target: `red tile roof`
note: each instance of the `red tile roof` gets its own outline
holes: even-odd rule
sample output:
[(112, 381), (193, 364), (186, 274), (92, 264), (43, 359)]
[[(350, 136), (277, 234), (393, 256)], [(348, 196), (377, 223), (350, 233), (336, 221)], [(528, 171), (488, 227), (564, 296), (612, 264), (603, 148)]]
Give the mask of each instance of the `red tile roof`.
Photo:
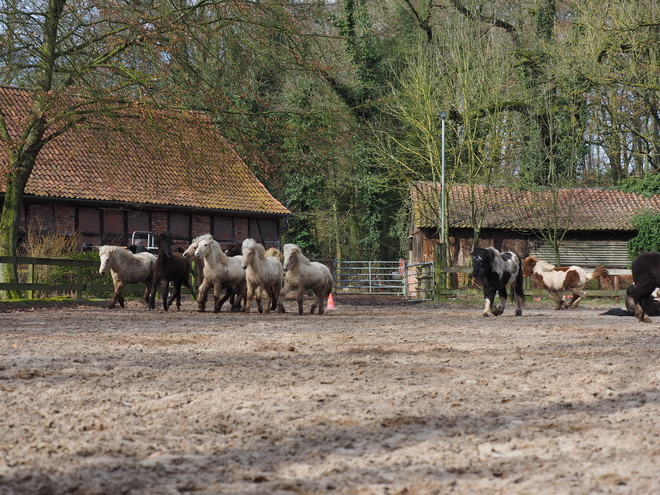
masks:
[[(635, 230), (631, 223), (632, 217), (644, 212), (660, 213), (660, 196), (655, 196), (647, 199), (637, 194), (611, 190), (579, 188), (559, 189), (556, 204), (558, 224), (569, 222), (569, 230), (599, 230), (618, 231)], [(480, 207), (485, 206), (485, 213), (482, 228), (528, 231), (540, 230), (551, 226), (551, 206), (553, 202), (549, 192), (537, 192), (501, 187), (486, 188), (482, 186), (475, 186), (476, 204)], [(433, 213), (439, 206), (440, 185), (436, 184), (435, 189), (431, 182), (419, 182), (414, 184), (411, 190), (415, 227), (420, 228), (437, 228), (439, 215)], [(448, 226), (452, 228), (472, 228), (470, 217), (470, 186), (462, 184), (453, 184), (447, 191)]]
[[(284, 215), (290, 212), (273, 197), (232, 148), (228, 142), (204, 115), (192, 112), (159, 110), (142, 106), (132, 106), (121, 111), (122, 118), (94, 116), (92, 120), (66, 132), (44, 146), (25, 189), (26, 194), (37, 196), (201, 208)], [(32, 102), (31, 92), (14, 88), (0, 87), (0, 109), (5, 116), (12, 139), (18, 139), (21, 121), (29, 114)], [(5, 172), (8, 163), (6, 151), (0, 146), (0, 172)], [(4, 173), (0, 178), (0, 193), (5, 192)]]

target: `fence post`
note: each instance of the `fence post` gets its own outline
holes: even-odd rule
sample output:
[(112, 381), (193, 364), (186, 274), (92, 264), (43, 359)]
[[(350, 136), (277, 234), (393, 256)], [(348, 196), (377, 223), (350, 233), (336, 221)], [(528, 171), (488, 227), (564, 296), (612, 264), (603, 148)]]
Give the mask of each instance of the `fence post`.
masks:
[(409, 275), (407, 262), (403, 267), (403, 286), (405, 300), (409, 298), (408, 275)]
[(368, 270), (369, 290), (370, 295), (372, 292), (372, 262), (370, 261), (368, 261)]
[[(78, 265), (80, 266), (77, 266), (77, 274), (76, 283), (80, 285), (81, 283), (82, 285), (83, 273), (83, 269), (82, 265)], [(76, 290), (76, 299), (78, 300), (82, 300), (82, 293), (83, 291), (79, 289), (80, 290)]]
[(447, 289), (447, 273), (442, 271), (441, 269), (447, 266), (446, 246), (444, 242), (435, 243), (435, 281), (436, 287), (435, 296), (435, 300), (446, 299), (446, 295), (440, 293), (440, 289)]
[[(28, 283), (32, 284), (35, 280), (35, 277), (34, 264), (28, 264)], [(34, 292), (31, 288), (27, 291), (27, 295), (28, 299), (33, 299), (34, 297)]]

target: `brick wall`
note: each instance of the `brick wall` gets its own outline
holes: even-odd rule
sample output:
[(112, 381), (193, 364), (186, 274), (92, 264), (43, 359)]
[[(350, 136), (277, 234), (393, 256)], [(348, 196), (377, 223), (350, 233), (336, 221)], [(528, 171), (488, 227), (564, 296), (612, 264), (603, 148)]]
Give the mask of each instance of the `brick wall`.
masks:
[(242, 218), (238, 218), (234, 220), (234, 240), (241, 243), (245, 239), (249, 237), (249, 230), (248, 226), (249, 224), (248, 219)]
[(75, 232), (75, 206), (57, 205), (55, 208), (55, 229), (61, 233), (67, 235), (73, 235)]
[(155, 235), (165, 232), (169, 230), (168, 217), (167, 212), (162, 212), (158, 211), (152, 213), (152, 230)]
[(192, 237), (194, 238), (211, 232), (211, 217), (207, 215), (192, 215)]

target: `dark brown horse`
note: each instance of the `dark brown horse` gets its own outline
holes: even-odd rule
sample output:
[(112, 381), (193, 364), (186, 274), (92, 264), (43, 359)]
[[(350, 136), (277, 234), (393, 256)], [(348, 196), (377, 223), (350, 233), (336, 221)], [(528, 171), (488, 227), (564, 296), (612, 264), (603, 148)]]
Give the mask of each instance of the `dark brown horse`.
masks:
[[(149, 301), (149, 309), (155, 309), (155, 297), (157, 289), (163, 280), (165, 285), (162, 289), (163, 307), (166, 312), (176, 297), (177, 303), (177, 310), (180, 310), (181, 290), (182, 284), (190, 289), (194, 298), (194, 291), (190, 283), (190, 275), (191, 267), (190, 262), (179, 253), (172, 253), (172, 235), (168, 232), (164, 232), (159, 235), (159, 253), (154, 266), (154, 272)], [(174, 288), (174, 292), (168, 302), (169, 285), (171, 282)]]
[(634, 259), (631, 265), (632, 276), (634, 284), (628, 288), (627, 294), (632, 300), (635, 316), (639, 322), (650, 322), (647, 312), (647, 308), (651, 303), (655, 289), (660, 285), (660, 253), (656, 252), (646, 252), (641, 254)]

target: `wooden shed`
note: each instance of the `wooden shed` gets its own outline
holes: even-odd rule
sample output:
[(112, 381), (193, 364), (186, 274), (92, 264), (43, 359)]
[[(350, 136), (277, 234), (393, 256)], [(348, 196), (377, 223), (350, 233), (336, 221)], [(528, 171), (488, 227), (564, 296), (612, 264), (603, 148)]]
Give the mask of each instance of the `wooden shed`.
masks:
[[(482, 247), (492, 246), (500, 250), (513, 250), (522, 256), (535, 255), (554, 263), (555, 258), (552, 246), (542, 238), (539, 231), (557, 226), (569, 226), (560, 248), (561, 264), (589, 267), (603, 264), (611, 268), (625, 268), (631, 263), (627, 249), (627, 241), (638, 234), (630, 219), (643, 212), (660, 213), (660, 197), (644, 198), (640, 195), (618, 191), (589, 188), (562, 189), (552, 192), (537, 192), (504, 187), (490, 187), (453, 184), (447, 190), (448, 231), (452, 266), (467, 266), (473, 246), (473, 231), (471, 211), (475, 208), (482, 213), (482, 227), (478, 244)], [(411, 189), (411, 208), (408, 258), (411, 263), (434, 260), (436, 245), (439, 241), (439, 209), (440, 185), (429, 182), (417, 182)]]
[[(210, 232), (219, 242), (232, 243), (252, 237), (267, 246), (279, 247), (279, 224), (290, 212), (272, 196), (206, 116), (197, 112), (164, 110), (143, 106), (127, 106), (112, 117), (97, 114), (47, 143), (42, 150), (25, 189), (21, 226), (38, 225), (43, 232), (58, 232), (68, 235), (79, 233), (84, 245), (116, 244), (125, 245), (133, 241), (135, 232), (142, 239), (150, 233), (171, 232), (177, 245), (182, 246), (198, 235)], [(32, 95), (29, 91), (0, 86), (0, 107), (11, 136), (16, 139), (23, 119), (30, 113)], [(0, 203), (4, 199), (7, 147), (0, 147)]]

